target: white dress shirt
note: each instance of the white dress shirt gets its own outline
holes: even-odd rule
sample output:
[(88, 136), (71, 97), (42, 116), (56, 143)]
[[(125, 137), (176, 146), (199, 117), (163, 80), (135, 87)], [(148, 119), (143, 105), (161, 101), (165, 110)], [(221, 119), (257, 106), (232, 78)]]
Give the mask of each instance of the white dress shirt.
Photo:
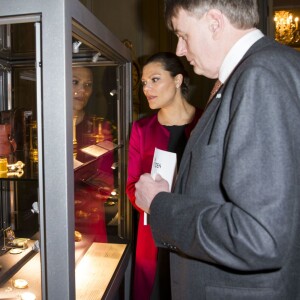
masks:
[(248, 33), (238, 40), (230, 50), (226, 56), (221, 66), (219, 74), (219, 79), (223, 84), (227, 79), (231, 73), (240, 61), (245, 54), (254, 43), (264, 36), (264, 35), (260, 30), (256, 29)]

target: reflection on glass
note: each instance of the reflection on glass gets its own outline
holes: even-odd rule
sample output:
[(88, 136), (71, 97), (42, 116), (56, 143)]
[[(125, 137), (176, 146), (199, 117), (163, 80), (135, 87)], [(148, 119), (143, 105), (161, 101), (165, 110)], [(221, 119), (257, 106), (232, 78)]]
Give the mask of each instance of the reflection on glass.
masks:
[[(107, 114), (108, 108), (107, 98), (104, 97), (103, 80), (105, 67), (98, 67), (74, 66), (72, 69), (73, 73), (72, 82), (73, 110), (73, 152), (75, 160), (81, 168), (75, 170), (75, 240), (83, 242), (87, 239), (94, 242), (108, 242), (107, 229), (107, 203), (110, 203), (109, 208), (114, 213), (114, 217), (117, 211), (113, 211), (112, 202), (108, 200), (115, 189), (116, 182), (115, 175), (115, 170), (110, 167), (114, 164), (116, 143), (116, 127), (112, 123)], [(115, 210), (117, 209), (117, 205), (115, 205)]]
[(0, 174), (3, 173), (7, 173), (8, 169), (7, 167), (8, 163), (7, 158), (5, 157), (0, 156)]
[(94, 76), (92, 68), (84, 67), (73, 67), (73, 77), (72, 81), (73, 87), (73, 121), (76, 125), (73, 131), (74, 134), (73, 141), (77, 146), (77, 160), (84, 162), (91, 159), (91, 157), (86, 157), (80, 150), (87, 146), (96, 144), (102, 141), (108, 140), (113, 141), (113, 128), (110, 122), (104, 119), (103, 114), (104, 112), (103, 107), (99, 108), (94, 106), (96, 94), (93, 94), (94, 88)]
[[(37, 89), (36, 66), (39, 64), (35, 62), (36, 46), (35, 24), (28, 19), (23, 23), (23, 17), (15, 16), (14, 24), (10, 24), (11, 19), (4, 16), (1, 21), (8, 23), (0, 26), (0, 124), (9, 124), (11, 128), (10, 135), (10, 141), (15, 141), (15, 145), (11, 150), (6, 162), (2, 161), (2, 168), (6, 168), (5, 176), (0, 176), (0, 266), (0, 281), (1, 285), (0, 294), (1, 299), (7, 298), (12, 299), (20, 297), (19, 282), (27, 282), (26, 292), (41, 295), (41, 285), (32, 283), (40, 282), (40, 258), (37, 254), (38, 250), (34, 245), (38, 244), (39, 234), (39, 216), (31, 211), (32, 204), (38, 201), (38, 191), (39, 185), (37, 175), (32, 176), (33, 172), (37, 174), (38, 165), (37, 158), (38, 151), (37, 124), (31, 121), (37, 119), (36, 101)], [(23, 274), (31, 274), (26, 276)]]
[(76, 131), (77, 116), (75, 116), (77, 115), (73, 116), (73, 155), (76, 160), (77, 154), (77, 146)]

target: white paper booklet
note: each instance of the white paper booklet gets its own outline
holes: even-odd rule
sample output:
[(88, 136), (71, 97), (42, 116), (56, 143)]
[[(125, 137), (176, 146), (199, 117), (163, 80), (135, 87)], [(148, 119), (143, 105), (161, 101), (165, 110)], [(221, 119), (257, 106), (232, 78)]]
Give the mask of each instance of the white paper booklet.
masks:
[[(174, 179), (176, 174), (176, 170), (177, 158), (176, 153), (171, 152), (162, 150), (155, 148), (152, 164), (151, 175), (154, 180), (156, 175), (156, 174), (160, 174), (162, 178), (163, 178), (168, 181), (169, 185), (169, 191), (171, 191), (173, 186)], [(147, 213), (144, 213), (144, 225), (147, 225)]]

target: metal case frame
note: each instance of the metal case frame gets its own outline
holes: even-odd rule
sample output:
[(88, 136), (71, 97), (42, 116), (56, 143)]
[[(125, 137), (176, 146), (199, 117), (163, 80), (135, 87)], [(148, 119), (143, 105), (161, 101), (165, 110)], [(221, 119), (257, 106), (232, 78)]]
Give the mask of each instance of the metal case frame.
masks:
[[(37, 114), (39, 133), (39, 174), (40, 229), (42, 276), (42, 299), (75, 299), (74, 227), (74, 184), (72, 130), (72, 113), (71, 100), (72, 64), (72, 31), (81, 33), (86, 30), (86, 38), (91, 34), (99, 38), (104, 43), (100, 46), (117, 60), (123, 63), (124, 73), (122, 86), (126, 87), (120, 92), (127, 103), (121, 106), (120, 114), (128, 121), (124, 127), (119, 127), (124, 137), (128, 138), (131, 115), (131, 60), (129, 50), (90, 12), (78, 0), (53, 0), (49, 1), (35, 0), (1, 0), (0, 23), (2, 18), (13, 18), (22, 16), (23, 20), (36, 18), (41, 20), (41, 38), (40, 42), (42, 57), (37, 57), (42, 85), (38, 87), (38, 92), (41, 96), (37, 104)], [(121, 215), (121, 220), (130, 217), (130, 204), (125, 204), (120, 211)], [(130, 235), (130, 223), (125, 223), (123, 235)], [(126, 172), (126, 163), (122, 161), (122, 170), (124, 177)], [(59, 231), (54, 230), (54, 222)]]

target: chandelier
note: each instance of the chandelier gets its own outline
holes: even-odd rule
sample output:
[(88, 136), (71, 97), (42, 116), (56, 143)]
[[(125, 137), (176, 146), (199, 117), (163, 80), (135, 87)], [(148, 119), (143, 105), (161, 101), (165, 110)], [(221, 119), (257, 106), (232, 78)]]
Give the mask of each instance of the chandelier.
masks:
[(275, 23), (275, 40), (281, 43), (292, 46), (296, 46), (296, 47), (300, 46), (300, 38), (299, 21), (299, 17), (294, 17), (293, 14), (288, 11), (281, 10), (283, 11), (275, 11), (274, 21)]

